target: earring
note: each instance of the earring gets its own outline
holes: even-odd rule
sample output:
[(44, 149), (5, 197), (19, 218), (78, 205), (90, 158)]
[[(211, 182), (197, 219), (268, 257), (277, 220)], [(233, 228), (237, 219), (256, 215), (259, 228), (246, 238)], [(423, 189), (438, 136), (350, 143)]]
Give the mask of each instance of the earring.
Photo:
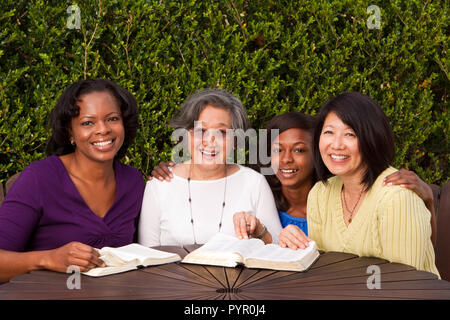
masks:
[(71, 140), (70, 142), (72, 146), (75, 146), (75, 144), (74, 140)]

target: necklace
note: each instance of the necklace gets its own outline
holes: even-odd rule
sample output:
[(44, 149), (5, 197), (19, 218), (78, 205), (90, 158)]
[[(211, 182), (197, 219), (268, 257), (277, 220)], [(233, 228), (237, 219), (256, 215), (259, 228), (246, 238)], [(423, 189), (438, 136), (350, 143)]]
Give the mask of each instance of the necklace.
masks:
[(350, 217), (348, 221), (349, 225), (352, 222), (353, 214), (355, 210), (355, 209), (359, 202), (361, 198), (364, 188), (364, 186), (361, 190), (357, 201), (352, 210), (349, 210), (347, 205), (345, 196), (344, 187), (342, 189), (342, 195), (344, 202), (345, 208), (349, 213), (350, 211)]
[[(194, 244), (197, 244), (194, 227), (194, 221), (192, 211), (192, 201), (190, 185), (191, 178), (192, 164), (191, 165), (189, 171), (189, 175), (187, 179), (188, 185), (188, 191), (189, 199), (188, 197), (190, 212), (190, 221), (191, 223), (194, 242)], [(225, 205), (226, 192), (227, 186), (227, 169), (225, 164), (225, 168), (224, 172), (225, 176), (224, 191), (222, 205), (221, 214), (219, 223), (218, 228), (218, 232), (220, 232), (222, 226), (222, 222)]]

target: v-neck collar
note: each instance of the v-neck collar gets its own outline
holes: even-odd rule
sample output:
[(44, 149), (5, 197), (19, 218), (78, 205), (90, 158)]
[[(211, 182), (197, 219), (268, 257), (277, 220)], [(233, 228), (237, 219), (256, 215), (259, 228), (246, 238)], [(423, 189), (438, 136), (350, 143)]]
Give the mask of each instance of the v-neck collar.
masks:
[(372, 188), (367, 191), (356, 214), (348, 226), (345, 224), (341, 196), (341, 191), (343, 186), (343, 182), (341, 178), (337, 177), (337, 182), (334, 186), (335, 190), (332, 190), (332, 192), (335, 196), (333, 200), (333, 224), (337, 227), (339, 234), (346, 249), (352, 244), (348, 242), (354, 238), (355, 233), (358, 233), (361, 228), (362, 224), (365, 220), (364, 218), (366, 210), (367, 203), (369, 202), (368, 198), (370, 197)]
[(113, 167), (116, 183), (116, 192), (114, 201), (106, 213), (102, 218), (95, 214), (89, 206), (81, 195), (79, 191), (70, 176), (62, 161), (56, 154), (55, 156), (64, 173), (65, 178), (73, 192), (81, 203), (88, 209), (89, 213), (93, 215), (93, 217), (106, 224), (106, 220), (109, 216), (111, 211), (116, 205), (116, 204), (120, 190), (120, 185), (118, 177), (118, 171), (117, 169), (116, 158), (113, 163)]

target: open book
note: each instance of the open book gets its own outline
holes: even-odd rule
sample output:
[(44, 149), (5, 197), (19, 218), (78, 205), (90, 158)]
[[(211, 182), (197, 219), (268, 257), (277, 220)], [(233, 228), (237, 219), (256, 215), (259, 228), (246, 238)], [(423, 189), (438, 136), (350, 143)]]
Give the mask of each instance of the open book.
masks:
[(145, 267), (152, 265), (158, 265), (182, 260), (178, 254), (158, 250), (146, 247), (136, 243), (132, 244), (116, 248), (108, 247), (104, 247), (99, 250), (101, 260), (105, 262), (106, 267), (98, 267), (82, 273), (86, 275), (96, 277), (104, 276), (123, 272), (136, 269), (141, 266)]
[(240, 264), (250, 268), (258, 268), (289, 271), (305, 271), (314, 263), (319, 256), (318, 248), (315, 242), (311, 241), (308, 247), (304, 249), (293, 250), (288, 248), (282, 248), (276, 244), (265, 244), (261, 239), (256, 239), (240, 240), (233, 236), (227, 235), (222, 233), (218, 233), (209, 240), (206, 244), (186, 255), (182, 261), (184, 263), (213, 265), (229, 267), (234, 267)]

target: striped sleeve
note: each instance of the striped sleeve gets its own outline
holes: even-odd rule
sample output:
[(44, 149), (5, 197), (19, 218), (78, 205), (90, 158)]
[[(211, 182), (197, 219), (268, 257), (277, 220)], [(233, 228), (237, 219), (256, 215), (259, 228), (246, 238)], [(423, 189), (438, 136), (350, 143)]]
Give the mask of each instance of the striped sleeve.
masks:
[(380, 238), (384, 258), (392, 262), (396, 262), (410, 265), (419, 270), (424, 270), (438, 274), (437, 270), (434, 263), (434, 252), (430, 237), (431, 235), (430, 213), (426, 208), (422, 200), (416, 194), (409, 190), (405, 189), (400, 189), (387, 196), (386, 202), (382, 207), (380, 227)]
[(308, 237), (315, 241), (319, 249), (323, 249), (322, 232), (322, 219), (321, 219), (319, 203), (320, 199), (320, 187), (321, 182), (318, 182), (310, 191), (308, 196), (307, 203), (307, 219), (308, 233)]

